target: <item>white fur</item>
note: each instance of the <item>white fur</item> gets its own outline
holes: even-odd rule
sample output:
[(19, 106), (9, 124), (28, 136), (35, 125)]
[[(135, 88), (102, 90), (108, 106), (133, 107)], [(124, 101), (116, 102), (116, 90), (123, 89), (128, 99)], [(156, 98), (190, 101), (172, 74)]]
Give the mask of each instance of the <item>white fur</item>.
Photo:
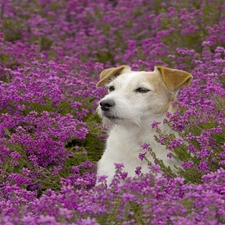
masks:
[[(162, 124), (167, 111), (171, 111), (171, 106), (170, 104), (174, 98), (175, 93), (169, 92), (162, 80), (159, 72), (156, 68), (153, 72), (138, 71), (140, 72), (132, 71), (127, 68), (124, 72), (109, 83), (107, 87), (114, 86), (115, 90), (106, 95), (101, 101), (109, 99), (113, 100), (115, 102), (115, 106), (107, 112), (103, 112), (99, 104), (98, 109), (98, 113), (102, 118), (104, 123), (110, 124), (109, 134), (106, 145), (106, 148), (102, 157), (98, 163), (97, 177), (105, 175), (107, 176), (107, 184), (110, 185), (115, 173), (115, 167), (114, 163), (124, 163), (124, 171), (128, 172), (128, 175), (132, 177), (135, 176), (135, 168), (141, 166), (142, 168), (142, 172), (146, 174), (149, 170), (146, 160), (140, 161), (138, 155), (147, 151), (140, 148), (144, 144), (149, 144), (155, 153), (157, 158), (163, 160), (164, 164), (173, 168), (173, 165), (179, 163), (174, 159), (167, 158), (167, 154), (171, 152), (160, 144), (156, 142), (154, 136), (156, 132), (151, 125), (154, 121), (161, 122), (160, 128), (167, 133), (169, 128)], [(150, 89), (150, 91), (146, 93), (139, 93), (135, 91), (139, 87)], [(147, 156), (148, 160), (154, 163), (152, 156), (148, 152)], [(109, 119), (111, 116), (116, 117)]]

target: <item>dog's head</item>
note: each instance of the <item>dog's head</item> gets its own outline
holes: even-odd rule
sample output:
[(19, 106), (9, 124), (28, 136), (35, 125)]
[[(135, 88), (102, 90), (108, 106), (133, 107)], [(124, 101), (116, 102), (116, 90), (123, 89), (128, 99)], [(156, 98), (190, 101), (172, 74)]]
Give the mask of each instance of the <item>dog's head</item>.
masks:
[(100, 80), (97, 84), (97, 88), (107, 84), (108, 90), (109, 93), (100, 101), (98, 108), (98, 113), (104, 120), (116, 123), (121, 123), (122, 121), (131, 122), (139, 125), (143, 121), (151, 117), (155, 117), (158, 115), (165, 114), (168, 110), (172, 101), (174, 101), (174, 97), (181, 88), (189, 86), (192, 80), (192, 75), (184, 71), (172, 69), (160, 66), (156, 66), (153, 72), (139, 71), (132, 71), (129, 66), (124, 65), (119, 67), (106, 69), (100, 74)]

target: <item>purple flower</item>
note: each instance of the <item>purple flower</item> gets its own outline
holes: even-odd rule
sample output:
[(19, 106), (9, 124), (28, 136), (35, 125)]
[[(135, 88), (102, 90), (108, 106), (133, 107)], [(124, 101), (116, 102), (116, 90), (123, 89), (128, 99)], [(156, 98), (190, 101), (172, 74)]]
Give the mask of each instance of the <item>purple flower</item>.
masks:
[(149, 149), (150, 145), (151, 144), (145, 144), (147, 143), (144, 144), (141, 146), (143, 150), (144, 149), (145, 151), (145, 149)]
[(161, 122), (157, 122), (155, 121), (151, 124), (152, 128), (158, 127), (159, 124), (161, 124)]
[(140, 166), (135, 169), (135, 173), (136, 175), (140, 175), (141, 173), (141, 171), (142, 167)]
[(139, 153), (139, 158), (142, 162), (145, 157), (147, 153), (147, 152), (143, 153)]
[(122, 163), (114, 163), (115, 167), (115, 169), (120, 169), (124, 168), (124, 164)]
[(12, 152), (10, 155), (11, 158), (16, 159), (20, 159), (21, 157), (21, 155), (20, 154), (16, 152)]

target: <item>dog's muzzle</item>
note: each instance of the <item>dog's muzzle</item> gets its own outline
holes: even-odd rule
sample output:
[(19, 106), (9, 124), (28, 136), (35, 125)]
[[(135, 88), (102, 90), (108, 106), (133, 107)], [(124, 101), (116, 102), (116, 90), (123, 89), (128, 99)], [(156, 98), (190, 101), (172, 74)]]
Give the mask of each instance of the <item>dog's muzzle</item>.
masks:
[(114, 120), (123, 119), (116, 116), (115, 115), (113, 112), (113, 110), (115, 107), (115, 101), (111, 99), (105, 99), (107, 100), (103, 100), (99, 103), (100, 105), (100, 107), (102, 111), (102, 115), (107, 118), (111, 120)]
[(103, 100), (100, 102), (101, 110), (104, 111), (108, 111), (114, 107), (115, 106), (115, 102), (111, 99), (107, 99), (109, 100)]

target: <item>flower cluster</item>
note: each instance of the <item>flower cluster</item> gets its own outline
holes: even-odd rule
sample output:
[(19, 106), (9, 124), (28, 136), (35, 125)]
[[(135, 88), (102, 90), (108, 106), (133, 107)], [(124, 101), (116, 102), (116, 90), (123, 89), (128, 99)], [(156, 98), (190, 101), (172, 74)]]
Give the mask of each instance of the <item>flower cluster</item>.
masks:
[[(121, 0), (78, 1), (70, 0), (39, 0), (35, 1), (21, 0), (0, 0), (0, 161), (0, 224), (94, 224), (213, 224), (225, 224), (225, 179), (225, 56), (225, 2), (218, 0), (212, 1), (204, 0), (196, 2), (189, 0), (178, 2), (173, 1)], [(111, 186), (106, 186), (104, 176), (100, 181), (101, 185), (95, 186), (96, 163), (101, 156), (104, 146), (105, 130), (95, 112), (98, 101), (105, 93), (104, 88), (95, 88), (99, 73), (106, 67), (128, 64), (135, 70), (152, 70), (155, 65), (162, 65), (187, 71), (193, 74), (194, 79), (191, 86), (178, 93), (177, 112), (172, 115), (168, 113), (164, 123), (168, 123), (177, 134), (164, 134), (158, 127), (158, 121), (148, 125), (157, 131), (156, 140), (167, 147), (171, 152), (168, 157), (177, 157), (181, 162), (176, 176), (170, 174), (170, 169), (160, 164), (149, 166), (149, 174), (143, 175), (139, 166), (135, 171), (137, 178), (131, 179), (123, 170), (123, 165), (115, 164), (117, 172)], [(142, 146), (143, 150), (138, 158), (145, 161), (145, 155), (152, 147), (147, 143)], [(158, 177), (159, 166), (165, 175)]]
[[(83, 188), (75, 191), (72, 185), (64, 184), (58, 193), (51, 190), (46, 191), (40, 198), (36, 198), (36, 193), (21, 189), (14, 185), (4, 184), (1, 189), (0, 199), (1, 203), (0, 208), (5, 217), (0, 217), (1, 223), (17, 224), (21, 222), (24, 224), (104, 224), (108, 221), (116, 221), (120, 224), (166, 224), (170, 223), (175, 224), (223, 224), (225, 220), (224, 195), (225, 172), (222, 168), (216, 172), (202, 176), (202, 183), (197, 185), (191, 184), (185, 184), (184, 179), (180, 178), (169, 179), (164, 177), (156, 179), (154, 174), (139, 175), (137, 179), (128, 179), (122, 186), (118, 186), (118, 180), (122, 172), (120, 167), (117, 171), (116, 177), (110, 189), (105, 188), (104, 184), (98, 186), (89, 190)], [(8, 202), (3, 200), (7, 198)]]

